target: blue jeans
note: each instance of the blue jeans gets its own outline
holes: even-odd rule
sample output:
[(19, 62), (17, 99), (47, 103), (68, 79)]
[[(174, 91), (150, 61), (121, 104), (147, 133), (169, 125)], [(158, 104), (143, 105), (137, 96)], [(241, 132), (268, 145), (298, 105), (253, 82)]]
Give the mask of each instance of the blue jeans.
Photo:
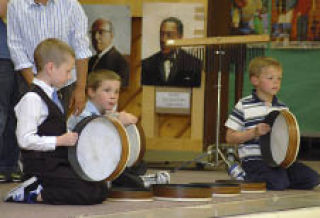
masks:
[(18, 162), (20, 151), (17, 142), (15, 133), (16, 125), (16, 120), (13, 108), (16, 101), (16, 94), (14, 90), (15, 82), (15, 74), (12, 62), (8, 59), (0, 59), (0, 172), (4, 173), (8, 173), (17, 171), (18, 167)]

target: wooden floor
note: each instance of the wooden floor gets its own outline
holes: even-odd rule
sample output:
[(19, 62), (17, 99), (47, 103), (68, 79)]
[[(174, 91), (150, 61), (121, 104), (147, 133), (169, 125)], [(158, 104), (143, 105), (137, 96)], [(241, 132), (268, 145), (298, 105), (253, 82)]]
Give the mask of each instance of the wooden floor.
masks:
[[(135, 218), (144, 218), (150, 217), (154, 218), (181, 217), (186, 218), (197, 217), (226, 217), (230, 216), (253, 217), (288, 217), (292, 218), (297, 217), (320, 217), (320, 190), (316, 189), (311, 191), (304, 191), (290, 190), (274, 192), (269, 191), (265, 193), (251, 194), (244, 194), (234, 197), (222, 198), (217, 197), (208, 202), (173, 202), (163, 201), (141, 202), (115, 202), (105, 201), (103, 204), (90, 206), (59, 206), (36, 204), (21, 204), (0, 202), (0, 218), (16, 218), (20, 217), (29, 218), (69, 218), (73, 217), (90, 218), (112, 218), (110, 217), (124, 218), (128, 217)], [(172, 183), (212, 182), (218, 179), (228, 179), (228, 176), (224, 170), (211, 170), (203, 171), (185, 170), (170, 174)], [(3, 198), (6, 192), (17, 184), (9, 183), (11, 184), (0, 184), (0, 197)], [(307, 162), (306, 164), (320, 172), (320, 162)]]

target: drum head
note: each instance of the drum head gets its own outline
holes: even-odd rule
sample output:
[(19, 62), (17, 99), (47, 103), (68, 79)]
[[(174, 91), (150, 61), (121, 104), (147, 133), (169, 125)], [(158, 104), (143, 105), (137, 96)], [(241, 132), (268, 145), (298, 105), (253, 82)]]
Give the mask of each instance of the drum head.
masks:
[(284, 159), (285, 158), (287, 149), (289, 145), (289, 133), (285, 118), (283, 117), (281, 113), (280, 112), (274, 121), (272, 129), (275, 131), (271, 131), (270, 139), (270, 143), (272, 156), (276, 164), (276, 165), (280, 165)]
[(76, 146), (70, 147), (68, 155), (70, 163), (81, 178), (88, 181), (100, 181), (108, 178), (115, 172), (118, 167), (119, 163), (121, 163), (123, 158), (127, 160), (128, 156), (123, 155), (123, 146), (121, 145), (128, 143), (122, 141), (123, 139), (116, 125), (109, 119), (100, 115), (99, 117), (92, 117), (81, 122), (75, 127), (75, 131), (79, 133), (78, 141)]
[(141, 149), (141, 145), (140, 136), (139, 132), (136, 126), (136, 125), (133, 124), (128, 126), (127, 125), (126, 129), (129, 139), (129, 149), (130, 153), (129, 158), (127, 163), (127, 167), (132, 167), (137, 161), (139, 157)]

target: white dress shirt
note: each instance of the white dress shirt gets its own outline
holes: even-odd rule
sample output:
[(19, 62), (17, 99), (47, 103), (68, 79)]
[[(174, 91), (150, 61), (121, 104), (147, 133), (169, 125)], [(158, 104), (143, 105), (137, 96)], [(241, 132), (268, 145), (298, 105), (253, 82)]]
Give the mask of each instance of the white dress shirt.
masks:
[[(38, 94), (34, 92), (27, 92), (22, 98), (15, 107), (15, 111), (17, 119), (17, 127), (16, 132), (18, 143), (21, 148), (26, 150), (45, 151), (55, 150), (56, 144), (56, 136), (40, 136), (37, 134), (38, 128), (48, 116), (48, 108), (46, 104)], [(55, 89), (39, 79), (35, 78), (33, 82), (35, 84), (42, 88), (42, 89), (52, 100), (52, 94)]]
[[(34, 59), (33, 54), (36, 47), (42, 40), (49, 38), (57, 38), (69, 44), (74, 50), (76, 55), (76, 59), (81, 59), (90, 57), (92, 54), (89, 48), (89, 39), (87, 33), (88, 20), (81, 6), (77, 0), (49, 0), (46, 5), (34, 2), (34, 0), (12, 0), (8, 4), (7, 23), (8, 46), (10, 50), (10, 54), (16, 70), (20, 70), (26, 68), (32, 68), (34, 73), (37, 73), (34, 64)], [(66, 85), (73, 83), (76, 79), (76, 74), (74, 69), (72, 73), (72, 78)]]

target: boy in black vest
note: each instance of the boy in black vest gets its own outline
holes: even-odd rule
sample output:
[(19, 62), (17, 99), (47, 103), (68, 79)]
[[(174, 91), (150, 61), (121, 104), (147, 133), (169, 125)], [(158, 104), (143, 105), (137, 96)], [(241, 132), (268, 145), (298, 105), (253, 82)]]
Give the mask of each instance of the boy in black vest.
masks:
[(71, 72), (75, 63), (75, 55), (73, 50), (65, 43), (57, 39), (46, 39), (39, 44), (35, 50), (34, 55), (35, 63), (38, 73), (36, 77), (33, 81), (33, 86), (30, 91), (24, 95), (15, 108), (17, 119), (17, 138), (22, 151), (22, 159), (26, 181), (8, 193), (4, 200), (7, 201), (31, 203), (40, 202), (51, 204), (72, 204), (79, 205), (100, 203), (105, 200), (107, 192), (107, 186), (105, 181), (99, 182), (88, 182), (81, 179), (72, 168), (68, 160), (68, 146), (74, 146), (78, 137), (77, 133), (67, 132), (65, 114), (62, 106), (57, 95), (56, 90), (63, 87), (66, 82), (71, 78)]

